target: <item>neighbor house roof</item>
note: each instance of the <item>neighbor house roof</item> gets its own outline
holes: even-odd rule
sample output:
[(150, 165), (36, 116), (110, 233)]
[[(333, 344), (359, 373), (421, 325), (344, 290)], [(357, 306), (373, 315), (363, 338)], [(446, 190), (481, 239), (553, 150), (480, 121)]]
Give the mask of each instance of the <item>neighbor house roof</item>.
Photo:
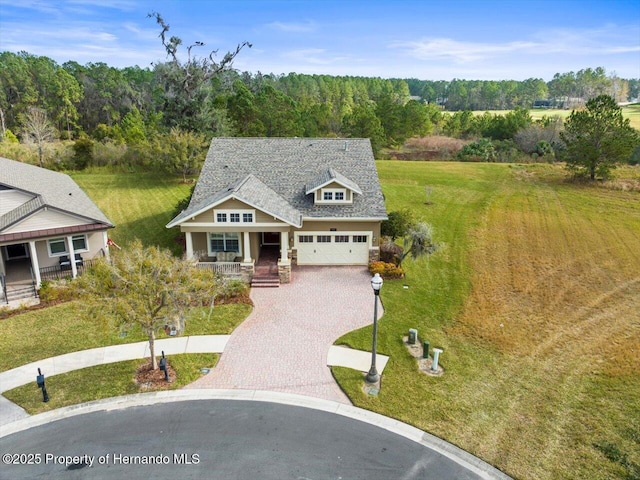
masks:
[[(240, 184), (249, 175), (253, 175), (257, 181), (251, 180), (247, 185), (246, 196), (259, 195), (262, 201), (260, 209), (270, 213), (281, 212), (287, 208), (293, 216), (298, 212), (305, 218), (350, 218), (387, 219), (386, 210), (369, 139), (303, 138), (213, 138), (189, 207), (185, 211), (169, 223), (168, 227), (177, 225), (200, 210), (209, 206), (229, 189)], [(315, 204), (313, 196), (310, 192), (333, 181), (337, 182), (356, 192), (351, 204)], [(259, 193), (262, 184), (272, 193)]]
[(95, 229), (95, 223), (104, 228), (109, 228), (114, 226), (103, 213), (68, 175), (12, 160), (0, 157), (0, 185), (7, 189), (17, 190), (32, 196), (30, 200), (6, 212), (0, 211), (0, 236), (3, 230), (25, 219), (36, 212), (46, 209), (54, 209), (58, 211), (79, 217), (94, 224), (90, 229)]

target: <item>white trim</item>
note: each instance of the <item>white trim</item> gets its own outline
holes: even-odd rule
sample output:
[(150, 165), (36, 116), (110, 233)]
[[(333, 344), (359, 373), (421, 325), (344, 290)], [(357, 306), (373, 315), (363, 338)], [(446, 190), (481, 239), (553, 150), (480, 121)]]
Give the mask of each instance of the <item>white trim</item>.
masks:
[(230, 194), (222, 199), (206, 206), (190, 215), (184, 219), (178, 222), (171, 222), (165, 227), (170, 228), (181, 225), (188, 219), (193, 219), (197, 216), (229, 200), (237, 200), (243, 203), (275, 218), (289, 225), (299, 228), (302, 226), (302, 223), (298, 224), (292, 223), (282, 218), (277, 215), (251, 203), (245, 199), (239, 198), (235, 194)]
[[(256, 225), (256, 209), (213, 209), (213, 219), (215, 225), (225, 226), (246, 225)], [(230, 219), (231, 214), (239, 214), (239, 222), (231, 222)], [(226, 215), (227, 221), (223, 222), (219, 222), (216, 217), (220, 214)], [(252, 222), (244, 222), (244, 214), (252, 214)]]
[(302, 220), (305, 221), (340, 222), (380, 222), (389, 218), (387, 217), (303, 217)]
[[(328, 189), (322, 188), (320, 191), (320, 199), (315, 199), (315, 204), (324, 204), (345, 205), (352, 204), (354, 192), (349, 190), (351, 194), (347, 200), (347, 188), (332, 188)], [(324, 197), (325, 193), (332, 193), (332, 200), (325, 200)], [(336, 193), (343, 193), (343, 200), (336, 200), (335, 197)]]
[(210, 228), (214, 229), (217, 227), (223, 227), (242, 225), (246, 228), (249, 227), (258, 227), (263, 229), (274, 228), (290, 228), (290, 225), (283, 223), (246, 223), (242, 224), (234, 223), (229, 223), (225, 224), (219, 223), (192, 222), (191, 222), (187, 223), (184, 223), (179, 226), (183, 227), (204, 228)]
[[(69, 251), (70, 249), (66, 241), (67, 238), (84, 237), (85, 243), (85, 249), (73, 249), (73, 245), (71, 245), (71, 249), (76, 253), (85, 253), (90, 251), (88, 234), (76, 234), (74, 235), (68, 235), (64, 237), (54, 237), (46, 239), (47, 246), (47, 250), (50, 258), (61, 257), (59, 256), (69, 255)], [(64, 241), (65, 245), (65, 251), (58, 253), (52, 253), (50, 245), (50, 242), (56, 240), (60, 240)]]
[[(242, 237), (241, 232), (206, 232), (207, 234), (206, 238), (207, 242), (207, 250), (209, 256), (216, 256), (217, 251), (211, 250), (211, 235), (215, 234), (218, 235), (222, 235), (226, 236), (228, 234), (236, 234), (238, 241), (238, 246), (239, 250), (237, 256), (242, 257), (243, 253), (243, 241)], [(226, 244), (226, 237), (225, 241)]]
[[(294, 248), (298, 248), (299, 243), (298, 238), (300, 236), (314, 236), (314, 242), (304, 242), (304, 246), (310, 243), (316, 243), (316, 236), (320, 235), (325, 236), (347, 236), (351, 237), (356, 235), (361, 236), (366, 236), (368, 239), (367, 244), (369, 249), (373, 248), (372, 242), (373, 232), (369, 230), (363, 231), (348, 231), (298, 231), (294, 232)], [(353, 243), (350, 237), (349, 242), (337, 242), (340, 243)], [(327, 243), (335, 243), (334, 241)], [(361, 244), (365, 242), (357, 242)]]
[(332, 178), (320, 185), (313, 188), (314, 189), (306, 190), (305, 195), (307, 195), (320, 189), (332, 183), (336, 183), (344, 187), (349, 190), (353, 193), (362, 194), (362, 191), (359, 191), (355, 190), (350, 186), (341, 181), (336, 178)]

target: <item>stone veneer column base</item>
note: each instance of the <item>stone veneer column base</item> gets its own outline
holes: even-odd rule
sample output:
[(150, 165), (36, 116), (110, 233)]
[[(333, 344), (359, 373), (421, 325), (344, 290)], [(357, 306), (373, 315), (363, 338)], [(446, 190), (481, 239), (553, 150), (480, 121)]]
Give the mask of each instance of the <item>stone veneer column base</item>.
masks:
[(379, 247), (373, 247), (369, 249), (369, 263), (376, 261), (379, 261), (380, 257), (380, 251)]
[(241, 276), (242, 280), (248, 283), (251, 283), (254, 273), (254, 263), (252, 262), (250, 263), (241, 263), (240, 269), (241, 273)]
[(286, 283), (290, 283), (291, 279), (291, 266), (290, 262), (284, 263), (280, 259), (278, 262), (278, 271), (280, 283), (284, 284)]

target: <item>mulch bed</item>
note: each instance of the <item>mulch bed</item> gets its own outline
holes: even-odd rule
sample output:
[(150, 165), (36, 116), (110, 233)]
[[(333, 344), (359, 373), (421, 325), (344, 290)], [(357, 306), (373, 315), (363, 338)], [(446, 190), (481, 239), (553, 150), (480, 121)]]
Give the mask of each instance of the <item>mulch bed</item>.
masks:
[(170, 388), (171, 384), (176, 378), (176, 372), (170, 364), (167, 365), (169, 376), (169, 382), (166, 381), (164, 372), (159, 369), (153, 370), (152, 365), (149, 361), (149, 363), (145, 363), (139, 367), (136, 371), (134, 379), (139, 388), (144, 391), (165, 390)]

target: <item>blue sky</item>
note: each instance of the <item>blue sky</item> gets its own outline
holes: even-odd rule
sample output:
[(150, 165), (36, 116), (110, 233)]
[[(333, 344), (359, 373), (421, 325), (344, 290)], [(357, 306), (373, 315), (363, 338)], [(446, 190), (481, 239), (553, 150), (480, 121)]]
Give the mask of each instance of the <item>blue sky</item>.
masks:
[(50, 57), (60, 64), (70, 59), (80, 63), (101, 62), (118, 67), (137, 65), (144, 67), (165, 59), (156, 23), (146, 15), (153, 11), (159, 12), (171, 26), (171, 34), (181, 37), (186, 45), (199, 41), (207, 45), (196, 50), (198, 55), (207, 55), (211, 49), (219, 49), (221, 55), (243, 40), (251, 42), (254, 48), (241, 52), (234, 65), (237, 70), (267, 73), (296, 73), (414, 78), (435, 80), (466, 79), (511, 79), (542, 78), (548, 81), (554, 74), (600, 66), (625, 78), (640, 78), (640, 0), (504, 0), (500, 1), (442, 0), (340, 0), (235, 0), (155, 0), (0, 0), (0, 51), (22, 51)]

